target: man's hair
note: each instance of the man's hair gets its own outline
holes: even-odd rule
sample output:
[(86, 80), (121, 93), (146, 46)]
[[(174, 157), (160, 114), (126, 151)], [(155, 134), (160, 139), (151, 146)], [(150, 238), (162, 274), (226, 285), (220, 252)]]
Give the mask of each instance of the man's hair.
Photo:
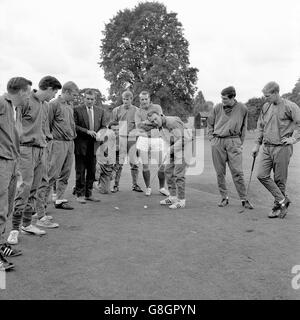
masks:
[(84, 93), (85, 97), (87, 95), (91, 95), (96, 96), (96, 92), (95, 91), (91, 89), (87, 89)]
[(149, 118), (154, 114), (156, 114), (160, 116), (163, 114), (161, 114), (157, 111), (155, 110), (151, 110), (153, 111), (149, 111), (147, 114), (147, 117)]
[(69, 91), (67, 92), (71, 92), (75, 91), (78, 92), (79, 90), (78, 86), (72, 81), (69, 81), (65, 83), (62, 87), (62, 93), (66, 92)]
[(16, 94), (20, 91), (22, 90), (25, 91), (27, 90), (28, 86), (32, 86), (32, 82), (29, 80), (25, 78), (21, 77), (14, 77), (10, 79), (7, 84), (7, 92), (11, 94)]
[(122, 93), (122, 98), (133, 98), (133, 93), (131, 91), (127, 90)]
[(230, 99), (234, 98), (235, 96), (236, 98), (236, 91), (234, 87), (232, 86), (230, 86), (225, 88), (221, 91), (221, 95), (223, 96), (227, 96)]
[(54, 77), (50, 76), (46, 76), (42, 78), (39, 83), (38, 86), (40, 90), (46, 90), (50, 87), (53, 90), (58, 90), (62, 88), (62, 86), (60, 82)]
[(279, 85), (276, 82), (272, 81), (268, 83), (264, 86), (264, 87), (262, 91), (264, 94), (268, 94), (279, 93), (280, 89)]
[(150, 98), (150, 93), (147, 91), (145, 90), (140, 92), (139, 96), (144, 95), (148, 95)]

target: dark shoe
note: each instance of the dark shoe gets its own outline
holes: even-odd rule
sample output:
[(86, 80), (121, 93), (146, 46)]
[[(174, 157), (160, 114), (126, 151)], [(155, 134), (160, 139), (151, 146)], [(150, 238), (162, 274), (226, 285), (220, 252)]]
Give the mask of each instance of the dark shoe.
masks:
[(220, 207), (224, 207), (228, 205), (229, 204), (229, 200), (227, 196), (226, 198), (221, 199), (221, 202), (217, 205)]
[(288, 208), (291, 202), (290, 201), (288, 197), (285, 197), (284, 201), (282, 202), (284, 203), (279, 204), (280, 206), (280, 211), (278, 217), (281, 219), (285, 218), (286, 215), (288, 211)]
[(22, 254), (22, 251), (17, 249), (13, 249), (9, 244), (5, 243), (0, 247), (0, 254), (1, 254), (5, 257), (13, 257), (18, 256)]
[(55, 208), (58, 209), (71, 210), (75, 209), (67, 203), (65, 202), (61, 202), (63, 203), (55, 204)]
[(5, 258), (1, 252), (0, 253), (0, 271), (6, 271), (14, 268), (14, 264), (10, 262)]
[(143, 190), (136, 184), (132, 186), (132, 191), (141, 192), (143, 192)]
[(97, 199), (91, 196), (89, 197), (87, 197), (83, 198), (87, 201), (98, 202), (102, 201), (99, 199)]
[(249, 200), (242, 200), (242, 207), (244, 207), (246, 209), (254, 209), (254, 207), (250, 202)]
[(278, 218), (280, 211), (280, 204), (277, 202), (275, 202), (271, 212), (268, 215), (268, 217), (272, 219), (273, 218)]
[(113, 188), (111, 190), (112, 193), (115, 193), (119, 191), (119, 186), (115, 186), (117, 185), (113, 186)]

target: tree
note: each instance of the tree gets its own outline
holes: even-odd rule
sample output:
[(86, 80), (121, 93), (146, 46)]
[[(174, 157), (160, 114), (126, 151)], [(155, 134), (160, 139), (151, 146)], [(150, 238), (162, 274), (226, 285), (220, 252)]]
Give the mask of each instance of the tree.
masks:
[(122, 91), (128, 88), (132, 89), (136, 94), (145, 89), (150, 91), (151, 97), (161, 104), (164, 110), (170, 112), (175, 103), (191, 110), (192, 99), (196, 89), (197, 74), (198, 69), (190, 67), (189, 58), (188, 41), (184, 38), (182, 25), (177, 19), (177, 13), (168, 13), (164, 5), (157, 2), (144, 2), (139, 4), (131, 10), (127, 9), (118, 12), (105, 27), (103, 33), (104, 37), (101, 41), (99, 66), (104, 69), (105, 79), (110, 82), (110, 99), (115, 103)]
[(284, 94), (282, 97), (288, 99), (293, 102), (297, 104), (300, 108), (300, 78), (299, 78), (293, 89), (291, 93)]
[(257, 123), (261, 109), (265, 102), (265, 98), (261, 97), (263, 98), (253, 98), (249, 99), (246, 105), (248, 109), (248, 124), (247, 126), (248, 130), (252, 130), (256, 129), (257, 125)]

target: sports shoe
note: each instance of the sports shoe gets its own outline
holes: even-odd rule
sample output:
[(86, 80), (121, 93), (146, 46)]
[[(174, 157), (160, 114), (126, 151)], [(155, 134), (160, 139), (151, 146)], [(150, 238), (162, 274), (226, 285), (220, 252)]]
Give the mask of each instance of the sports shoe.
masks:
[(0, 253), (0, 271), (6, 271), (14, 268), (14, 264), (10, 262), (3, 256), (1, 252)]
[[(47, 217), (48, 220), (53, 220), (53, 217), (50, 215), (46, 215), (43, 217)], [(38, 219), (38, 214), (37, 213), (33, 215), (32, 216), (33, 219)]]
[(17, 249), (13, 249), (9, 244), (5, 243), (0, 247), (0, 253), (5, 257), (13, 257), (18, 256), (22, 254), (22, 251)]
[(226, 198), (222, 198), (219, 204), (217, 205), (220, 207), (224, 207), (228, 205), (229, 203), (229, 199), (227, 196)]
[(151, 194), (151, 188), (149, 187), (150, 188), (146, 188), (145, 194), (146, 196), (150, 196)]
[(83, 198), (87, 201), (97, 202), (101, 202), (101, 200), (96, 198), (92, 196), (87, 197)]
[(171, 209), (178, 209), (185, 208), (185, 199), (181, 199), (183, 200), (179, 200), (168, 207)]
[(159, 190), (160, 194), (161, 194), (168, 197), (170, 195), (169, 191), (165, 188), (160, 188)]
[(278, 204), (280, 205), (280, 211), (278, 217), (281, 219), (285, 218), (286, 215), (288, 211), (288, 207), (290, 204), (291, 203), (288, 197), (285, 197), (283, 202)]
[(114, 193), (115, 193), (119, 191), (119, 186), (114, 185), (111, 189), (111, 192)]
[(52, 222), (45, 217), (42, 218), (37, 220), (36, 225), (40, 227), (49, 228), (58, 228), (60, 224)]
[(63, 202), (59, 203), (55, 203), (55, 208), (57, 209), (72, 210), (74, 209), (71, 205), (66, 202)]
[(249, 200), (243, 200), (241, 201), (242, 207), (244, 207), (246, 209), (254, 209), (254, 207), (250, 202)]
[(178, 201), (177, 197), (175, 197), (169, 196), (169, 197), (165, 199), (160, 201), (160, 205), (171, 205), (177, 202), (178, 202)]
[(42, 235), (46, 234), (46, 231), (42, 230), (31, 224), (30, 225), (25, 227), (23, 226), (21, 226), (21, 232), (25, 234), (38, 235)]
[(86, 199), (85, 201), (84, 197), (77, 197), (76, 199), (79, 203), (84, 204), (86, 203)]
[(277, 202), (275, 202), (271, 212), (268, 215), (269, 218), (278, 218), (280, 211), (280, 204)]
[(17, 230), (12, 230), (9, 235), (7, 241), (8, 244), (14, 245), (18, 244), (18, 239), (19, 231)]
[(132, 191), (140, 192), (144, 192), (143, 191), (140, 187), (140, 186), (136, 184), (132, 186)]

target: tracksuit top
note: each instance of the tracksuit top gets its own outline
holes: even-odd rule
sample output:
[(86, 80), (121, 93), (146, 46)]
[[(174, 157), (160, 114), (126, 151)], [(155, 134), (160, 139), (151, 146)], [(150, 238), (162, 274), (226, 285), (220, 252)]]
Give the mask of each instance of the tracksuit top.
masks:
[[(129, 133), (134, 129), (135, 129), (135, 115), (138, 108), (136, 106), (132, 105), (127, 108), (123, 105), (121, 105), (113, 109), (112, 114), (112, 122), (113, 122), (117, 125), (119, 125), (119, 135), (122, 136), (128, 136)], [(127, 122), (127, 130), (118, 122), (122, 122), (121, 121)]]
[(50, 131), (52, 134), (54, 140), (66, 141), (70, 141), (76, 139), (76, 127), (74, 119), (73, 105), (67, 103), (60, 95), (56, 99), (52, 100), (49, 104), (49, 123)]
[(17, 122), (20, 121), (22, 126), (22, 131), (20, 137), (20, 145), (23, 146), (34, 147), (38, 147), (43, 148), (47, 146), (47, 140), (51, 140), (52, 136), (49, 129), (48, 108), (48, 102), (41, 102), (36, 95), (36, 90), (33, 90), (28, 101), (25, 105), (20, 108), (20, 112), (19, 117), (17, 114)]
[(262, 108), (258, 121), (257, 127), (259, 132), (256, 141), (259, 145), (263, 143), (271, 145), (283, 145), (282, 140), (285, 137), (289, 137), (294, 136), (298, 142), (300, 139), (300, 109), (298, 105), (286, 99), (281, 99), (280, 103), (276, 105), (268, 103), (265, 103)]
[(14, 112), (12, 103), (6, 94), (0, 97), (0, 158), (10, 160), (16, 160), (19, 155), (19, 136), (15, 125)]
[(248, 111), (247, 107), (243, 104), (239, 102), (235, 101), (235, 104), (231, 107), (226, 107), (221, 103), (216, 105), (211, 112), (208, 118), (207, 123), (207, 134), (210, 141), (214, 137), (224, 138), (231, 137), (240, 137), (242, 142), (244, 142), (247, 124), (247, 119)]

